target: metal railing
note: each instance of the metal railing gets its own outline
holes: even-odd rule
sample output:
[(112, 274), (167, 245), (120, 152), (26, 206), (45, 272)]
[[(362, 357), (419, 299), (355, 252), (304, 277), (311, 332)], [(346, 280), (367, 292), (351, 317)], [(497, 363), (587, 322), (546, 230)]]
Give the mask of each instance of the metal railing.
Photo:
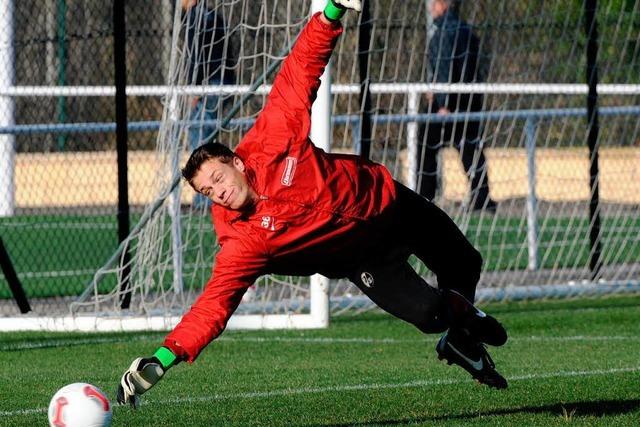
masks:
[[(371, 84), (371, 93), (392, 94), (405, 94), (407, 98), (407, 114), (372, 114), (373, 124), (395, 123), (407, 125), (408, 175), (408, 187), (416, 189), (418, 137), (417, 127), (419, 123), (439, 123), (461, 121), (481, 121), (485, 122), (505, 119), (524, 120), (525, 144), (527, 159), (528, 188), (526, 201), (527, 213), (528, 269), (533, 270), (539, 269), (536, 180), (536, 139), (538, 123), (542, 120), (561, 117), (587, 117), (587, 108), (534, 109), (453, 113), (447, 115), (429, 114), (418, 114), (420, 95), (427, 92), (511, 93), (584, 95), (587, 91), (587, 84), (426, 84), (420, 83), (400, 84)], [(116, 132), (116, 122), (92, 123), (37, 124), (14, 124), (5, 122), (0, 128), (0, 135), (56, 133), (85, 133)], [(217, 94), (246, 94), (250, 87), (246, 85), (230, 86), (186, 86), (182, 87), (154, 86), (128, 87), (128, 94), (132, 96), (160, 96), (182, 94), (198, 95)], [(0, 97), (31, 96), (113, 96), (113, 87), (106, 87), (57, 88), (17, 87), (0, 89)], [(601, 94), (636, 95), (640, 93), (640, 85), (610, 85), (602, 84), (598, 86)], [(640, 106), (621, 106), (617, 107), (601, 107), (598, 112), (602, 116), (618, 116), (625, 115), (640, 116)], [(138, 121), (127, 123), (130, 132), (159, 130), (161, 121)], [(334, 116), (330, 119), (334, 125), (350, 124), (358, 127), (362, 116), (356, 114)], [(331, 88), (332, 94), (356, 94), (360, 89), (360, 85), (344, 85), (334, 84)], [(229, 121), (230, 126), (249, 128), (255, 120), (251, 118), (242, 118)], [(217, 121), (183, 121), (183, 125), (200, 124), (215, 125)], [(263, 95), (269, 92), (271, 86), (263, 85), (254, 93)], [(355, 131), (353, 145), (358, 148), (357, 136), (359, 132)]]

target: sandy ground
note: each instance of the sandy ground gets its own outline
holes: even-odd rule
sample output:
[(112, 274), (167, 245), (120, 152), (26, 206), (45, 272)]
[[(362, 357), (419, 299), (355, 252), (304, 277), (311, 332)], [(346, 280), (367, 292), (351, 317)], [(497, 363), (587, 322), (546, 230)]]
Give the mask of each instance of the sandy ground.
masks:
[[(90, 153), (48, 154), (18, 154), (16, 161), (16, 204), (18, 208), (67, 207), (80, 206), (100, 206), (117, 204), (117, 172), (115, 152), (94, 152)], [(536, 192), (539, 199), (549, 201), (575, 201), (586, 200), (590, 197), (589, 182), (589, 160), (587, 149), (538, 149), (536, 156), (537, 181)], [(603, 201), (615, 203), (640, 204), (640, 148), (607, 148), (600, 151), (600, 194)], [(528, 193), (527, 162), (525, 149), (486, 149), (492, 197), (499, 200), (525, 197)], [(153, 152), (130, 152), (128, 156), (129, 164), (129, 198), (132, 205), (144, 205), (153, 199), (159, 190), (158, 184), (167, 178), (157, 176), (158, 162)], [(446, 148), (442, 154), (443, 160), (443, 186), (445, 199), (455, 201), (466, 200), (469, 186), (456, 150)], [(191, 188), (182, 184), (181, 200), (187, 204), (192, 198)]]

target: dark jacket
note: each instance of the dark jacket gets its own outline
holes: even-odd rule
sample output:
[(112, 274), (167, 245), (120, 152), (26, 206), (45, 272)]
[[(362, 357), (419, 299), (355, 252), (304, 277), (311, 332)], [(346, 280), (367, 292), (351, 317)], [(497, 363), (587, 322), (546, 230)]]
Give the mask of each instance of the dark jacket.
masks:
[(215, 82), (223, 82), (229, 84), (235, 83), (235, 78), (233, 68), (235, 64), (231, 55), (232, 50), (230, 40), (225, 44), (226, 29), (224, 19), (213, 10), (197, 7), (191, 7), (187, 13), (186, 19), (188, 56), (189, 60), (188, 83), (200, 85)]
[[(471, 26), (459, 18), (455, 12), (449, 11), (442, 16), (434, 20), (436, 29), (428, 47), (428, 59), (434, 83), (469, 83), (483, 81), (481, 70), (480, 40), (472, 31)], [(435, 95), (435, 111), (440, 107), (446, 107), (451, 111), (480, 111), (482, 107), (482, 95), (440, 93)]]

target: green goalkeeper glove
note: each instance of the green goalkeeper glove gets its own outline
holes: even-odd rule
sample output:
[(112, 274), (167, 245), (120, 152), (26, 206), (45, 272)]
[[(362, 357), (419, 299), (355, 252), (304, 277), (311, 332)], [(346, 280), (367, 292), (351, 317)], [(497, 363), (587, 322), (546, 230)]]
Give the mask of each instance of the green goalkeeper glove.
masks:
[(134, 360), (130, 367), (123, 375), (117, 391), (117, 399), (118, 403), (123, 404), (129, 403), (135, 410), (139, 405), (140, 396), (156, 384), (163, 376), (166, 371), (177, 362), (176, 356), (167, 348), (161, 346), (151, 358), (138, 358)]
[(327, 5), (324, 10), (324, 15), (331, 21), (336, 21), (342, 18), (347, 9), (351, 9), (360, 12), (361, 10), (361, 0), (328, 0)]

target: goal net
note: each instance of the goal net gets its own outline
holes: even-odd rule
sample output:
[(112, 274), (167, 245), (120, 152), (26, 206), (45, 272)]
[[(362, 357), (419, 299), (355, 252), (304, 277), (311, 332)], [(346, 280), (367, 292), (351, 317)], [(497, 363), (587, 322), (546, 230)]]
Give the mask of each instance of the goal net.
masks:
[[(331, 65), (330, 115), (331, 126), (327, 142), (332, 151), (357, 154), (368, 151), (371, 159), (386, 165), (396, 179), (417, 190), (435, 177), (434, 201), (449, 214), (483, 255), (484, 265), (478, 296), (482, 300), (560, 297), (638, 291), (640, 267), (640, 139), (639, 34), (635, 20), (640, 2), (604, 3), (596, 13), (598, 29), (587, 33), (584, 6), (560, 0), (550, 2), (470, 1), (452, 4), (478, 38), (477, 72), (472, 82), (438, 82), (433, 65), (433, 46), (439, 23), (430, 16), (426, 0), (371, 0), (369, 17), (349, 12), (344, 19), (345, 30), (336, 47)], [(96, 274), (84, 293), (71, 304), (72, 315), (58, 324), (81, 329), (165, 329), (175, 324), (209, 280), (216, 251), (216, 239), (206, 202), (179, 180), (179, 170), (195, 145), (214, 138), (232, 148), (238, 144), (260, 111), (277, 68), (318, 2), (292, 0), (264, 2), (202, 0), (189, 12), (176, 7), (170, 64), (156, 153), (155, 198), (120, 249)], [(327, 315), (350, 314), (372, 309), (373, 305), (345, 280), (328, 282), (321, 278), (265, 276), (250, 288), (229, 326), (252, 327), (309, 327), (326, 325)], [(585, 80), (589, 34), (599, 39), (598, 123), (587, 118), (588, 87)], [(429, 108), (429, 98), (474, 93), (482, 108), (463, 107), (445, 116)], [(453, 119), (457, 130), (480, 126), (476, 137), (456, 139), (444, 130)], [(486, 182), (491, 200), (480, 203), (472, 181)], [(415, 266), (434, 286), (438, 282), (416, 259)]]

